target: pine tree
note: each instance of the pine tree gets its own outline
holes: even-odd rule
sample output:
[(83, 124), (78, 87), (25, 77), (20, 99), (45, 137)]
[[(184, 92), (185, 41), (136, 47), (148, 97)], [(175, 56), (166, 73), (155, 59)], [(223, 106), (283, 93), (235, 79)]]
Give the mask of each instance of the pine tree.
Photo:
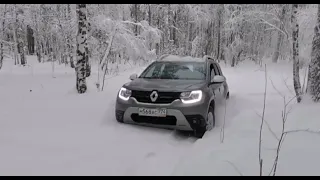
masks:
[(88, 50), (87, 37), (86, 35), (88, 31), (86, 13), (86, 4), (77, 4), (76, 6), (78, 25), (78, 29), (76, 41), (77, 41), (77, 52), (76, 50), (77, 57), (76, 68), (75, 66), (76, 74), (76, 86), (78, 93), (85, 93), (87, 89), (86, 80), (87, 74), (88, 54)]
[(318, 8), (316, 25), (314, 29), (314, 35), (312, 43), (311, 59), (311, 63), (309, 67), (308, 86), (308, 92), (312, 97), (312, 99), (316, 102), (318, 102), (320, 99), (320, 6), (318, 3)]

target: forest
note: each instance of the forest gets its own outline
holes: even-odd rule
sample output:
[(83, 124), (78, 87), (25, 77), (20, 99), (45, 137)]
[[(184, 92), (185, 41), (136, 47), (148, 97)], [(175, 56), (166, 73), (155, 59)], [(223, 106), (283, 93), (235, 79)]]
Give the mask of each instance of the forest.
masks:
[[(252, 61), (262, 66), (268, 59), (274, 63), (285, 61), (293, 64), (293, 75), (294, 87), (298, 102), (300, 102), (303, 94), (308, 92), (314, 101), (320, 101), (320, 53), (319, 30), (320, 14), (319, 5), (315, 4), (1, 4), (0, 9), (0, 72), (5, 58), (11, 59), (15, 65), (23, 66), (29, 63), (25, 55), (36, 55), (39, 63), (52, 62), (65, 65), (75, 69), (77, 76), (76, 84), (79, 93), (86, 93), (86, 83), (85, 78), (90, 76), (91, 70), (91, 65), (96, 64), (104, 76), (116, 70), (109, 65), (134, 62), (148, 62), (163, 54), (186, 55), (196, 57), (209, 55), (234, 68), (243, 61)], [(308, 79), (307, 88), (303, 89), (300, 81), (299, 72), (304, 67), (308, 67)]]

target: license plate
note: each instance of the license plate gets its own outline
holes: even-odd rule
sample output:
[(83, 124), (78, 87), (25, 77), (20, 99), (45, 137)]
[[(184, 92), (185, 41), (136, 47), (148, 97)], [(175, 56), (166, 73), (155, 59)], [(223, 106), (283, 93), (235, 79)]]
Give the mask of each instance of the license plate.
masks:
[(143, 108), (139, 108), (139, 115), (142, 116), (149, 116), (162, 117), (166, 117), (166, 109), (160, 108), (162, 109), (155, 109)]

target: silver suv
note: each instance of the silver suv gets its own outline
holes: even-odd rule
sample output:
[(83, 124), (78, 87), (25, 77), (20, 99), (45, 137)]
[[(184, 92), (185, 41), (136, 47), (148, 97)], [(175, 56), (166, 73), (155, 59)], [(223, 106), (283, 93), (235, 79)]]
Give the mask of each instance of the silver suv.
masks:
[(115, 110), (116, 121), (120, 122), (164, 128), (174, 129), (186, 131), (193, 131), (195, 136), (201, 138), (207, 130), (211, 130), (215, 125), (215, 107), (221, 102), (229, 97), (229, 90), (228, 85), (219, 65), (212, 57), (205, 56), (201, 59), (188, 56), (163, 55), (157, 60), (149, 65), (140, 75), (134, 74), (130, 76), (131, 81), (122, 86), (117, 95)]

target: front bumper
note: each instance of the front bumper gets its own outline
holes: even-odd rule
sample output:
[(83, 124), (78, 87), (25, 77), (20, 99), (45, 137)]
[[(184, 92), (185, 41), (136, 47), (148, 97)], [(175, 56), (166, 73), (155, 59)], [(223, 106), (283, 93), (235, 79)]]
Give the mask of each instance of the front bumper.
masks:
[[(115, 112), (117, 120), (125, 123), (136, 124), (146, 126), (156, 127), (160, 128), (173, 129), (190, 131), (197, 130), (203, 128), (206, 124), (205, 120), (207, 115), (208, 108), (208, 104), (203, 100), (197, 103), (191, 104), (183, 104), (180, 100), (176, 100), (169, 104), (158, 104), (142, 103), (138, 102), (135, 98), (132, 97), (127, 101), (117, 98), (116, 104), (116, 108)], [(167, 108), (167, 117), (153, 117), (139, 116), (138, 113), (139, 108)]]

